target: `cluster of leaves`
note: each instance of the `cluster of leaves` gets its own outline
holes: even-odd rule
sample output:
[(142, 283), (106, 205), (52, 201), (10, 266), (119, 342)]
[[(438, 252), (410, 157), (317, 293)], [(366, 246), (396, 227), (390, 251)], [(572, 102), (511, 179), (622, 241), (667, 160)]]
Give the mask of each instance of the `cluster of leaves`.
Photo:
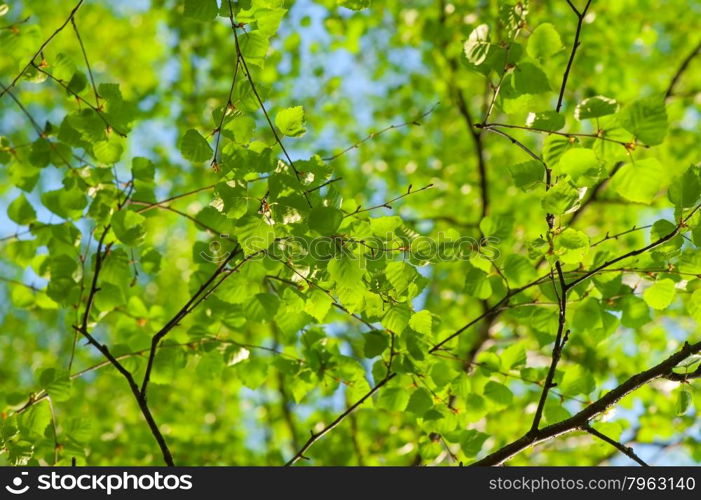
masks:
[[(2, 247), (3, 314), (0, 338), (0, 464), (152, 464), (161, 462), (184, 464), (291, 464), (308, 457), (312, 465), (465, 463), (596, 464), (618, 452), (594, 433), (619, 441), (681, 447), (681, 460), (701, 460), (696, 418), (701, 310), (701, 170), (698, 164), (698, 76), (687, 70), (700, 48), (689, 47), (678, 14), (688, 6), (680, 0), (659, 17), (645, 1), (538, 4), (523, 2), (424, 2), (337, 0), (154, 0), (142, 8), (77, 1), (72, 11), (59, 1), (1, 9), (0, 110), (1, 199), (7, 216)], [(469, 254), (428, 252), (433, 241), (449, 246), (467, 236), (481, 242)], [(608, 392), (650, 368), (621, 400)], [(518, 444), (520, 435), (547, 441), (534, 452)], [(559, 424), (573, 441), (547, 434)]]

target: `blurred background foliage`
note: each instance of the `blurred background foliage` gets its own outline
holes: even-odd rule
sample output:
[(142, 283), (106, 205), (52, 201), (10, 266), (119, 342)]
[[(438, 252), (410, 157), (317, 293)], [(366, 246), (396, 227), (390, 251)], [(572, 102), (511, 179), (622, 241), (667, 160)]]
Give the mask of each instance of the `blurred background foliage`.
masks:
[[(327, 237), (361, 255), (366, 248), (352, 241), (389, 231), (383, 258), (357, 269), (342, 259), (305, 259), (291, 266), (266, 257), (247, 263), (167, 336), (158, 352), (147, 401), (179, 465), (279, 465), (291, 458), (313, 431), (317, 432), (385, 377), (388, 362), (399, 374), (304, 453), (311, 465), (418, 465), (468, 463), (526, 432), (540, 394), (557, 325), (557, 298), (548, 279), (428, 356), (427, 350), (498, 302), (506, 292), (547, 273), (554, 258), (561, 259), (569, 276), (664, 236), (699, 200), (701, 61), (685, 58), (698, 51), (701, 2), (593, 1), (587, 12), (560, 114), (553, 113), (578, 22), (567, 1), (242, 0), (231, 4), (244, 57), (276, 130), (271, 129), (240, 64), (228, 107), (237, 57), (227, 1), (86, 0), (69, 22), (10, 87), (41, 44), (65, 22), (75, 4), (66, 0), (18, 1), (0, 7), (0, 205), (2, 234), (0, 352), (1, 464), (160, 465), (159, 450), (122, 376), (74, 332), (85, 310), (97, 242), (108, 223), (110, 248), (89, 318), (90, 329), (140, 378), (152, 337), (216, 269), (219, 256), (244, 242), (245, 237)], [(570, 339), (545, 409), (545, 423), (561, 421), (627, 378), (665, 359), (685, 341), (699, 341), (701, 265), (695, 215), (682, 234), (658, 249), (604, 271), (570, 295)], [(698, 383), (658, 381), (637, 390), (595, 423), (603, 433), (631, 445), (651, 464), (688, 464), (701, 462)], [(508, 462), (514, 465), (628, 464), (628, 458), (584, 432), (574, 432), (527, 450)], [(546, 160), (562, 190), (575, 189), (585, 197), (558, 201), (554, 231), (548, 232), (542, 168), (509, 139), (476, 127), (488, 113), (490, 122), (526, 127), (504, 131)], [(470, 259), (425, 259), (403, 251), (421, 235), (437, 240), (490, 237), (498, 256), (492, 263), (478, 247)], [(610, 113), (585, 120), (576, 105), (597, 95), (616, 101)], [(615, 141), (534, 132), (528, 127), (596, 135), (599, 131)], [(550, 254), (545, 239), (555, 238)]]

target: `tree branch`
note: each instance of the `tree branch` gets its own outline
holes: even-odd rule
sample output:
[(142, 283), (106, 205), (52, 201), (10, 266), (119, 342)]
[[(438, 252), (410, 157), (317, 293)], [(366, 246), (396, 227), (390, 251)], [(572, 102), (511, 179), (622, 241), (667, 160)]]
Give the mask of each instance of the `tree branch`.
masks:
[(701, 341), (692, 345), (687, 343), (677, 352), (662, 362), (647, 370), (633, 376), (573, 416), (560, 422), (548, 426), (533, 432), (529, 431), (520, 438), (495, 451), (487, 456), (471, 464), (475, 466), (490, 466), (499, 465), (525, 449), (563, 434), (580, 429), (595, 417), (603, 413), (625, 396), (655, 379), (668, 376), (673, 373), (673, 368), (688, 357), (701, 351)]
[(304, 454), (313, 444), (339, 424), (359, 407), (369, 398), (393, 378), (395, 377), (396, 373), (390, 373), (388, 369), (387, 375), (356, 402), (348, 408), (329, 424), (317, 433), (311, 432), (310, 436), (306, 442), (288, 462), (284, 464), (285, 468), (291, 466), (299, 460), (305, 458)]
[[(240, 47), (236, 25), (233, 20), (233, 15), (232, 11), (231, 0), (229, 0), (231, 27), (234, 34), (237, 54), (238, 59), (241, 61), (246, 77), (257, 100), (262, 110), (269, 127), (292, 169), (299, 184), (302, 188), (302, 181), (299, 172), (294, 164), (277, 132), (253, 80), (245, 59)], [(302, 189), (302, 193), (310, 209), (312, 206), (306, 191)]]
[(551, 358), (551, 362), (543, 387), (541, 394), (533, 420), (530, 432), (534, 433), (538, 430), (540, 422), (549, 391), (554, 386), (553, 381), (560, 358), (564, 347), (569, 337), (569, 330), (565, 331), (567, 304), (567, 296), (568, 288), (565, 282), (560, 262), (556, 260), (555, 264), (561, 292), (557, 293), (559, 301), (558, 327)]
[[(141, 386), (140, 393), (145, 397), (158, 345), (163, 338), (185, 317), (201, 302), (200, 298), (217, 277), (224, 273), (226, 268), (230, 261), (240, 253), (242, 249), (238, 248), (231, 252), (215, 271), (199, 288), (183, 307), (155, 334), (153, 335), (146, 368), (143, 380)], [(237, 268), (256, 254), (252, 254), (237, 264)], [(220, 281), (212, 290), (222, 282)]]
[(701, 52), (701, 40), (696, 47), (691, 51), (683, 61), (673, 76), (665, 93), (665, 99), (672, 97), (675, 88), (678, 82), (684, 73), (687, 69), (692, 60)]
[(575, 38), (567, 65), (563, 76), (560, 90), (558, 100), (556, 107), (556, 113), (560, 111), (562, 104), (565, 90), (570, 71), (578, 48), (581, 42), (579, 41), (581, 32), (582, 24), (592, 0), (588, 0), (584, 8), (581, 12), (568, 0), (569, 5), (576, 15), (578, 20), (575, 34)]
[(648, 466), (634, 451), (631, 447), (625, 445), (607, 436), (593, 428), (588, 422), (581, 428), (590, 434), (602, 440), (611, 445), (617, 449), (642, 466)]
[(679, 232), (689, 219), (701, 208), (701, 204), (693, 208), (689, 214), (680, 221), (670, 233), (659, 238), (655, 241), (641, 248), (633, 250), (603, 263), (567, 284), (567, 288), (571, 288), (594, 275), (600, 271), (607, 268), (616, 263), (631, 257), (639, 255), (660, 245), (670, 240), (679, 233)]
[(363, 144), (391, 130), (394, 130), (410, 126), (420, 126), (422, 120), (432, 113), (433, 113), (439, 103), (436, 103), (435, 105), (412, 120), (397, 124), (392, 124), (378, 131), (371, 133), (359, 141), (349, 146), (337, 153), (327, 157), (322, 158), (323, 161), (328, 162), (332, 161), (344, 155), (354, 149), (358, 148)]
[(410, 184), (408, 188), (406, 193), (398, 196), (382, 203), (368, 208), (362, 209), (360, 204), (354, 211), (350, 213), (345, 215), (344, 218), (358, 215), (358, 214), (370, 211), (381, 208), (386, 208), (391, 210), (392, 208), (391, 204), (410, 195), (418, 193), (424, 191), (433, 187), (433, 184), (429, 184), (421, 188), (412, 191), (412, 185)]
[(36, 58), (36, 57), (40, 55), (45, 48), (53, 39), (56, 36), (62, 31), (73, 18), (82, 5), (85, 0), (79, 0), (69, 14), (68, 18), (45, 40), (31, 58), (24, 66), (7, 87), (4, 87), (0, 93), (0, 98), (2, 98), (10, 89), (14, 87), (24, 73), (30, 66)]
[(164, 438), (153, 417), (147, 403), (145, 396), (141, 394), (132, 374), (112, 355), (107, 346), (98, 342), (87, 330), (82, 327), (73, 327), (86, 338), (89, 343), (98, 349), (123, 376), (127, 380), (128, 384), (149, 427), (161, 450), (165, 463), (169, 466), (175, 465), (172, 455)]

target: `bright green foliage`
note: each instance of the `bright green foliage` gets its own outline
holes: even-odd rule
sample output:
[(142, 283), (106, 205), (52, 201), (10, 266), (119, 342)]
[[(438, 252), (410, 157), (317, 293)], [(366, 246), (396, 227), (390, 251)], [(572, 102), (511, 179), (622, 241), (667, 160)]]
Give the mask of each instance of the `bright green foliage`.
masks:
[[(576, 40), (578, 18), (568, 2), (344, 0), (190, 0), (82, 3), (73, 16), (82, 46), (68, 17), (75, 2), (51, 0), (0, 6), (0, 196), (3, 216), (0, 222), (0, 465), (160, 465), (167, 460), (163, 442), (179, 465), (452, 465), (479, 461), (537, 428), (571, 419), (611, 390), (679, 353), (675, 365), (638, 384), (611, 408), (518, 450), (507, 465), (629, 464), (629, 457), (582, 429), (589, 425), (656, 464), (701, 463), (698, 429), (701, 322), (701, 100), (701, 55), (691, 57), (698, 20), (682, 0), (591, 2)], [(650, 443), (674, 443), (675, 453), (657, 455)], [(297, 456), (311, 429), (319, 439)], [(144, 405), (150, 410), (159, 432), (145, 423)], [(129, 383), (147, 389), (135, 398)]]
[(304, 125), (304, 112), (302, 106), (298, 106), (290, 108), (284, 109), (278, 112), (275, 118), (275, 123), (276, 125), (284, 135), (292, 137), (297, 137), (304, 134), (305, 130)]
[(528, 38), (527, 50), (529, 55), (537, 59), (546, 59), (562, 49), (562, 44), (558, 33), (552, 24), (548, 23), (544, 23), (537, 26)]

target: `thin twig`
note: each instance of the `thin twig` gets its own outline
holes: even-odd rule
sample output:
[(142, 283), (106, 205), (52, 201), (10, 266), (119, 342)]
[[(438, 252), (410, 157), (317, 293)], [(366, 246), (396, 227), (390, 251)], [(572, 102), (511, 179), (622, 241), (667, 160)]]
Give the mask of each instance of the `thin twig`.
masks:
[(625, 445), (607, 436), (593, 428), (589, 423), (587, 423), (581, 427), (585, 431), (611, 445), (642, 466), (648, 466), (634, 451), (631, 447)]
[(418, 193), (424, 191), (433, 187), (433, 184), (429, 184), (417, 190), (412, 190), (412, 185), (410, 185), (405, 193), (382, 203), (378, 205), (372, 206), (368, 208), (362, 209), (360, 205), (352, 212), (343, 216), (346, 217), (357, 216), (358, 214), (370, 211), (381, 208), (392, 209), (391, 204), (410, 195)]
[[(237, 30), (237, 26), (233, 21), (233, 12), (230, 14), (231, 28), (234, 34), (237, 54), (238, 58), (241, 62), (247, 79), (269, 126), (269, 127), (294, 173), (298, 182), (302, 187), (302, 182), (300, 174), (285, 147), (270, 117), (262, 99), (257, 89), (243, 54), (240, 47)], [(309, 207), (312, 206), (310, 201), (306, 192), (302, 188), (302, 193)], [(229, 4), (230, 12), (232, 12), (231, 1), (229, 0)]]
[(9, 90), (14, 87), (24, 73), (30, 66), (35, 59), (40, 55), (45, 48), (53, 39), (56, 36), (60, 33), (73, 18), (85, 0), (79, 0), (69, 14), (68, 18), (45, 40), (27, 63), (23, 67), (10, 83), (8, 87), (4, 87), (0, 93), (0, 98), (4, 96)]
[(101, 109), (100, 102), (100, 98), (94, 78), (85, 47), (79, 32), (77, 25), (75, 21), (74, 15), (70, 20), (77, 39), (79, 43), (87, 69), (95, 97), (96, 105), (97, 109)]
[(665, 100), (671, 97), (678, 82), (684, 73), (687, 69), (692, 60), (701, 52), (701, 41), (699, 41), (698, 45), (691, 51), (683, 61), (673, 76), (671, 80), (665, 93)]
[(436, 103), (435, 105), (412, 120), (397, 124), (393, 124), (377, 131), (371, 133), (359, 141), (347, 147), (343, 150), (331, 156), (322, 158), (322, 160), (327, 162), (332, 161), (344, 155), (350, 151), (358, 148), (363, 144), (391, 130), (394, 130), (409, 126), (420, 126), (422, 120), (432, 113), (437, 107), (439, 103)]

